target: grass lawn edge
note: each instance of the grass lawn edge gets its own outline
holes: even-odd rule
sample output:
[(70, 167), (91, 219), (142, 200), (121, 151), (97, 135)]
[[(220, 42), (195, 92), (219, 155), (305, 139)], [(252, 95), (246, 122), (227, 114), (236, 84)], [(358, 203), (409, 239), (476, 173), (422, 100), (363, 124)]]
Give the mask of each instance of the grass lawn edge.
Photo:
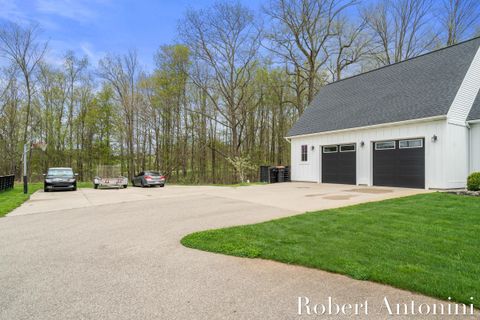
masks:
[[(472, 200), (471, 197), (451, 195), (439, 192), (431, 193), (384, 200), (373, 202), (317, 211), (311, 211), (300, 214), (248, 225), (232, 226), (224, 228), (193, 232), (183, 237), (180, 241), (183, 246), (193, 249), (245, 258), (256, 258), (275, 261), (287, 264), (322, 270), (327, 272), (344, 275), (357, 280), (366, 280), (404, 290), (418, 293), (443, 300), (447, 300), (447, 296), (443, 293), (437, 292), (433, 288), (423, 289), (421, 285), (414, 284), (410, 285), (404, 285), (390, 281), (388, 277), (383, 278), (382, 276), (375, 277), (365, 276), (355, 261), (352, 262), (353, 267), (351, 271), (346, 271), (334, 265), (331, 267), (323, 264), (321, 268), (316, 264), (294, 259), (288, 254), (280, 255), (276, 257), (264, 253), (264, 248), (257, 246), (255, 236), (249, 237), (248, 231), (243, 232), (247, 240), (240, 241), (242, 244), (238, 246), (231, 244), (235, 241), (219, 243), (222, 239), (229, 238), (229, 234), (235, 236), (235, 239), (243, 239), (235, 234), (242, 234), (242, 229), (250, 230), (261, 229), (270, 224), (281, 224), (290, 220), (301, 219), (310, 215), (323, 215), (360, 209), (366, 206), (382, 204), (396, 203), (418, 197), (425, 197), (429, 195), (436, 195), (442, 197), (451, 197), (451, 199), (464, 199), (467, 201), (476, 201), (477, 205), (480, 204), (480, 199)], [(452, 297), (452, 301), (456, 301), (462, 303), (472, 303), (467, 298), (463, 297), (460, 298)], [(278, 239), (269, 239), (267, 240), (282, 242), (279, 235)], [(268, 249), (275, 251), (276, 247), (273, 246)], [(479, 308), (480, 306), (477, 301), (474, 307)], [(411, 269), (405, 273), (415, 273)], [(413, 269), (417, 266), (411, 265)], [(448, 282), (449, 279), (444, 279)], [(256, 234), (252, 232), (249, 234)]]
[[(6, 191), (0, 192), (0, 219), (7, 216), (11, 212), (19, 207), (24, 203), (30, 199), (31, 195), (38, 191), (43, 189), (43, 182), (28, 183), (28, 194), (23, 194), (23, 183), (19, 183), (15, 183), (14, 188)], [(78, 182), (77, 185), (78, 188), (93, 188), (93, 183), (89, 182)]]
[(43, 188), (43, 183), (29, 183), (28, 188), (28, 194), (23, 194), (23, 184), (19, 183), (16, 183), (13, 189), (7, 190), (0, 193), (0, 218), (6, 217), (12, 211), (19, 207), (25, 202), (30, 199), (30, 196), (39, 190)]

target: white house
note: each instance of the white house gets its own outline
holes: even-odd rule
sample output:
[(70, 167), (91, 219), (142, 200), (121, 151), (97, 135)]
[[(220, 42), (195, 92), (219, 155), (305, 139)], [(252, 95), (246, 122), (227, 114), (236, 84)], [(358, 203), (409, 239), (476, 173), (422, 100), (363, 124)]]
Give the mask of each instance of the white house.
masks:
[(397, 63), (332, 83), (322, 88), (317, 96), (290, 131), (287, 138), (291, 143), (291, 175), (292, 181), (409, 187), (433, 189), (465, 188), (468, 173), (480, 170), (480, 37)]

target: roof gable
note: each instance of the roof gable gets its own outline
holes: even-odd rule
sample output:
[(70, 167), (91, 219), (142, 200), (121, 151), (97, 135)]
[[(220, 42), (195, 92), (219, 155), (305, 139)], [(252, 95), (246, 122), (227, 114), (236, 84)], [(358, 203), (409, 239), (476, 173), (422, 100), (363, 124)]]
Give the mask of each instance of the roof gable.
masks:
[(478, 120), (480, 120), (480, 91), (479, 91), (474, 102), (471, 110), (467, 119), (467, 121)]
[(438, 116), (447, 114), (465, 76), (480, 45), (480, 37), (398, 63), (377, 69), (332, 83), (322, 88), (311, 104), (290, 131), (288, 136), (292, 136), (345, 129)]

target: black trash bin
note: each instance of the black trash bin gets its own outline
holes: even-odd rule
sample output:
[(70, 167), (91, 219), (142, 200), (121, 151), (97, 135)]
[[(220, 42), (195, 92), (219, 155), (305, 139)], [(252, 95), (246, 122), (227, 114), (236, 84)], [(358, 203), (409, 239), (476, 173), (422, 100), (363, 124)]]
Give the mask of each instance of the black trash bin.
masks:
[(260, 182), (265, 183), (270, 183), (270, 177), (269, 166), (260, 166)]
[(290, 182), (290, 166), (285, 166), (284, 173), (284, 181), (286, 182)]
[(277, 183), (278, 181), (278, 169), (275, 167), (270, 167), (269, 170), (269, 175), (270, 183)]
[(284, 177), (285, 179), (285, 167), (278, 166), (276, 169), (277, 169), (277, 180), (280, 184), (280, 182), (284, 182), (285, 181)]
[(269, 183), (286, 182), (290, 181), (290, 167), (288, 166), (260, 166), (260, 181), (264, 183)]

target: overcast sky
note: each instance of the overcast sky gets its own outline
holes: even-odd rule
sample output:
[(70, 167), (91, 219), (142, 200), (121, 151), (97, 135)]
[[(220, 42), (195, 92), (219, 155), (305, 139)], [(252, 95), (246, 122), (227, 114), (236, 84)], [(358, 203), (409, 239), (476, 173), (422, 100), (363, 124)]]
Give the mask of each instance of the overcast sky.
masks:
[[(38, 23), (42, 30), (42, 37), (49, 41), (49, 51), (48, 58), (51, 63), (58, 63), (65, 52), (70, 49), (80, 55), (86, 55), (94, 65), (103, 56), (108, 52), (113, 53), (123, 53), (130, 49), (135, 48), (145, 69), (150, 70), (153, 65), (153, 54), (161, 44), (169, 44), (175, 40), (178, 21), (188, 8), (198, 8), (207, 7), (215, 1), (213, 0), (84, 0), (0, 0), (0, 21), (13, 21), (21, 24)], [(251, 0), (241, 1), (255, 10), (260, 10), (260, 1)]]

